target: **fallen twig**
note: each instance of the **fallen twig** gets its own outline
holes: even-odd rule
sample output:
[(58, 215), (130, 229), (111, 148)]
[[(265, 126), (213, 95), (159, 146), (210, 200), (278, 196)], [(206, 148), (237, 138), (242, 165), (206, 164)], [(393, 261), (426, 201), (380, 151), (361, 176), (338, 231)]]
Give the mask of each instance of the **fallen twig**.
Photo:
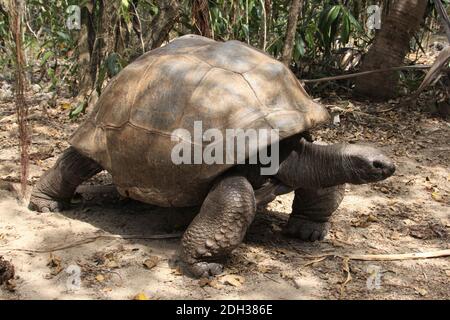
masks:
[(263, 276), (268, 279), (276, 283), (280, 284), (280, 282), (276, 280), (271, 277), (270, 277), (264, 273), (263, 272)]
[(86, 238), (69, 244), (46, 249), (37, 249), (15, 248), (0, 247), (0, 250), (5, 251), (19, 251), (37, 253), (48, 253), (56, 251), (60, 251), (66, 249), (94, 242), (100, 239), (133, 239), (150, 240), (167, 239), (171, 239), (180, 238), (182, 235), (182, 233), (175, 233), (171, 234), (166, 234), (146, 236), (140, 235), (110, 235), (106, 234), (88, 237)]
[(305, 258), (314, 259), (318, 259), (326, 257), (338, 257), (344, 259), (354, 260), (369, 261), (387, 261), (406, 260), (425, 259), (432, 258), (445, 257), (450, 256), (450, 249), (444, 249), (435, 251), (427, 252), (408, 253), (402, 254), (351, 254), (347, 255), (333, 254), (328, 254), (313, 256), (305, 256)]
[(330, 256), (322, 256), (322, 257), (315, 259), (314, 260), (304, 264), (302, 267), (303, 268), (308, 267), (306, 266), (312, 265), (316, 263), (320, 262), (328, 258)]
[(352, 281), (352, 277), (350, 271), (349, 260), (351, 260), (347, 257), (343, 259), (343, 270), (346, 274), (346, 278), (341, 285), (340, 290), (340, 297), (342, 298), (345, 292), (345, 288), (347, 284), (351, 281)]

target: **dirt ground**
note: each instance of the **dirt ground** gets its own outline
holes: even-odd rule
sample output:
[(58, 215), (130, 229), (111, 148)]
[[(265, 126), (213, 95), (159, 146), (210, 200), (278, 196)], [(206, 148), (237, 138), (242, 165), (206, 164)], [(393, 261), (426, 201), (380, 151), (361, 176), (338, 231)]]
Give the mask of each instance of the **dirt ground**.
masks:
[[(450, 257), (396, 261), (361, 261), (342, 259), (347, 254), (381, 254), (431, 252), (450, 248), (449, 238), (450, 218), (450, 123), (404, 101), (393, 101), (378, 105), (333, 98), (322, 101), (333, 115), (339, 115), (340, 122), (323, 127), (313, 132), (316, 139), (328, 142), (363, 142), (380, 147), (396, 161), (397, 169), (395, 176), (383, 182), (365, 186), (348, 186), (346, 198), (332, 219), (332, 230), (323, 242), (307, 243), (284, 237), (281, 231), (289, 216), (293, 194), (281, 196), (256, 216), (243, 244), (232, 254), (224, 275), (210, 281), (191, 279), (180, 274), (173, 264), (180, 239), (136, 239), (158, 235), (167, 235), (182, 231), (196, 213), (196, 209), (163, 209), (122, 198), (115, 192), (108, 174), (103, 172), (81, 187), (71, 210), (58, 213), (35, 214), (18, 201), (15, 192), (19, 178), (18, 136), (13, 100), (5, 98), (0, 107), (0, 256), (14, 265), (16, 277), (0, 288), (0, 299), (131, 299), (137, 295), (141, 298), (164, 299), (450, 299)], [(44, 170), (50, 167), (67, 145), (67, 139), (84, 117), (72, 121), (67, 117), (70, 100), (58, 99), (55, 107), (44, 109), (50, 95), (38, 91), (28, 94), (33, 144), (31, 149), (30, 186), (35, 183)], [(107, 237), (103, 235), (116, 235), (124, 237)]]

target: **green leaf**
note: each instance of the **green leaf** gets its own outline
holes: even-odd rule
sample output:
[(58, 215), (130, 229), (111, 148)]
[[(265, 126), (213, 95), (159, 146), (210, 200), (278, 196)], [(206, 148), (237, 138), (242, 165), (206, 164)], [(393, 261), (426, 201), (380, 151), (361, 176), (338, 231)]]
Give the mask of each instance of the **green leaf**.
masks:
[(299, 34), (297, 34), (295, 42), (294, 52), (293, 57), (294, 61), (298, 61), (301, 57), (305, 55), (305, 43), (302, 38)]
[(43, 56), (41, 60), (41, 64), (39, 65), (43, 66), (50, 58), (54, 56), (54, 53), (51, 51), (46, 51)]
[(328, 13), (327, 17), (327, 21), (328, 25), (331, 25), (337, 18), (341, 10), (341, 5), (336, 5), (332, 7)]
[(336, 31), (334, 27), (334, 23), (337, 19), (341, 11), (342, 6), (338, 5), (333, 5), (329, 10), (322, 14), (320, 19), (319, 26), (320, 34), (323, 36), (322, 41), (323, 45), (326, 49), (328, 51), (332, 44)]
[(71, 38), (68, 34), (58, 31), (57, 30), (57, 35), (62, 39), (66, 41), (70, 41), (71, 39)]
[(341, 34), (341, 41), (344, 45), (348, 43), (350, 35), (351, 27), (350, 19), (349, 19), (348, 15), (345, 15), (343, 19), (343, 26)]
[(86, 102), (79, 102), (76, 107), (71, 110), (69, 114), (69, 118), (72, 119), (76, 118), (77, 117), (83, 112), (84, 112), (85, 108), (86, 108), (87, 104)]
[(343, 8), (344, 12), (345, 11), (347, 17), (348, 17), (350, 24), (356, 28), (358, 32), (362, 32), (364, 31), (361, 25), (349, 11), (344, 7)]
[(127, 0), (122, 0), (121, 3), (124, 8), (128, 9), (129, 5), (129, 1)]

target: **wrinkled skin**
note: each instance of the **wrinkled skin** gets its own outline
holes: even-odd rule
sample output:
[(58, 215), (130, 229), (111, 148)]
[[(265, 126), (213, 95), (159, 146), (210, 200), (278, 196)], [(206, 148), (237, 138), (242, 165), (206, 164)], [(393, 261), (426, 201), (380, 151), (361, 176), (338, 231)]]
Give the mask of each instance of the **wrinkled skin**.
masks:
[[(323, 239), (330, 228), (329, 218), (338, 207), (344, 197), (344, 183), (359, 184), (381, 181), (394, 174), (395, 166), (379, 149), (360, 145), (338, 144), (326, 146), (312, 143), (298, 137), (293, 144), (280, 151), (286, 154), (277, 173), (274, 177), (259, 176), (255, 175), (256, 170), (234, 170), (218, 178), (204, 201), (199, 213), (187, 229), (182, 239), (180, 255), (185, 272), (195, 277), (207, 277), (222, 273), (223, 267), (219, 262), (241, 243), (249, 226), (253, 220), (258, 206), (272, 201), (276, 196), (295, 190), (292, 214), (284, 231), (286, 235), (299, 238), (306, 241), (314, 241)], [(89, 158), (82, 155), (72, 147), (65, 151), (52, 169), (45, 173), (33, 190), (29, 208), (38, 211), (55, 211), (65, 208), (78, 185), (102, 170), (98, 164)]]

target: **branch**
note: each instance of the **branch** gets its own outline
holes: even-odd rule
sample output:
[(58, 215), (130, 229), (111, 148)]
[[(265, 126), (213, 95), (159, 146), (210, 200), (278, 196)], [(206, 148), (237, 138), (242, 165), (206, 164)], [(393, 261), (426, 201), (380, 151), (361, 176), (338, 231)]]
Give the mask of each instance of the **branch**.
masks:
[(338, 257), (344, 259), (352, 260), (371, 261), (387, 261), (410, 260), (425, 259), (432, 258), (445, 257), (450, 256), (450, 248), (441, 250), (426, 252), (409, 253), (401, 254), (351, 254), (347, 255), (333, 254), (327, 254), (316, 256), (306, 256), (306, 258), (317, 259), (328, 257)]
[(426, 75), (423, 81), (415, 93), (414, 96), (415, 97), (433, 82), (436, 77), (440, 75), (441, 71), (446, 67), (448, 62), (450, 59), (450, 46), (448, 46), (442, 50)]
[(450, 20), (446, 10), (441, 1), (442, 0), (434, 0), (434, 3), (442, 24), (444, 28), (447, 35), (448, 42), (450, 43)]
[(401, 66), (382, 69), (371, 70), (367, 71), (354, 73), (350, 74), (336, 76), (320, 78), (318, 79), (311, 79), (301, 80), (302, 82), (307, 83), (326, 82), (324, 81), (340, 80), (358, 77), (370, 74), (382, 72), (399, 70), (414, 69), (429, 69), (432, 67), (429, 65), (412, 65), (410, 66)]

